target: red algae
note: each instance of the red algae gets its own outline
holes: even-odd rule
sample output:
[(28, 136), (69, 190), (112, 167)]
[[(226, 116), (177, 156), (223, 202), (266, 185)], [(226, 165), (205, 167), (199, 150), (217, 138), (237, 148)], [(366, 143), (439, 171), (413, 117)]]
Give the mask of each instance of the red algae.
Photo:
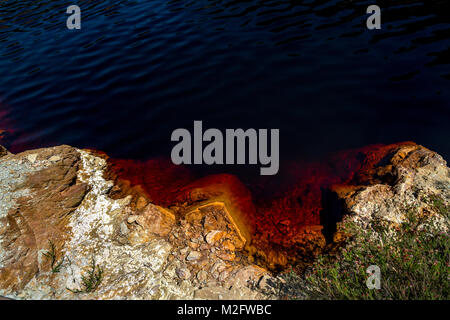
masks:
[(195, 207), (210, 202), (222, 202), (230, 213), (240, 231), (248, 241), (246, 247), (249, 253), (260, 257), (272, 267), (285, 265), (291, 260), (295, 260), (298, 254), (304, 254), (309, 240), (317, 241), (313, 246), (323, 246), (324, 239), (314, 239), (327, 232), (326, 225), (331, 218), (337, 220), (339, 215), (332, 212), (339, 205), (338, 194), (345, 190), (351, 190), (357, 186), (373, 184), (385, 178), (376, 174), (377, 166), (388, 155), (400, 146), (412, 142), (390, 145), (374, 145), (353, 150), (341, 151), (320, 162), (306, 163), (291, 163), (284, 166), (278, 180), (284, 183), (269, 183), (268, 177), (261, 177), (245, 186), (238, 177), (228, 174), (211, 175), (204, 177), (195, 176), (187, 167), (173, 165), (169, 159), (156, 159), (145, 161), (109, 159), (111, 176), (124, 190), (136, 188), (145, 193), (149, 201), (161, 206), (172, 208), (180, 215)]

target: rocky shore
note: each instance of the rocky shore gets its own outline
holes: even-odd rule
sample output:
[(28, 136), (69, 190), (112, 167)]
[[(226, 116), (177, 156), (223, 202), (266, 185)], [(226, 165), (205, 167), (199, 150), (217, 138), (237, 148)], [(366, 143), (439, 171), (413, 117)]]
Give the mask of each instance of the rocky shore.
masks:
[[(276, 247), (265, 249), (245, 226), (246, 220), (236, 213), (233, 204), (221, 197), (201, 197), (183, 209), (159, 206), (153, 203), (137, 188), (126, 190), (110, 175), (105, 155), (96, 152), (65, 146), (32, 150), (13, 155), (0, 145), (0, 296), (16, 299), (268, 299), (277, 297), (271, 294), (271, 284), (279, 280), (268, 262)], [(299, 252), (302, 248), (315, 255), (328, 245), (342, 243), (346, 236), (339, 232), (339, 221), (351, 219), (361, 228), (365, 228), (375, 220), (382, 220), (394, 227), (404, 221), (406, 212), (410, 211), (435, 225), (437, 231), (448, 232), (449, 220), (438, 213), (436, 203), (447, 208), (450, 204), (450, 171), (444, 159), (436, 153), (411, 142), (381, 148), (383, 157), (366, 158), (362, 169), (346, 185), (336, 185), (323, 193), (326, 216), (320, 224), (310, 226), (296, 233), (292, 248)], [(287, 248), (277, 256), (277, 264), (286, 268), (296, 260), (287, 258), (291, 253)], [(265, 256), (258, 260), (254, 256)]]

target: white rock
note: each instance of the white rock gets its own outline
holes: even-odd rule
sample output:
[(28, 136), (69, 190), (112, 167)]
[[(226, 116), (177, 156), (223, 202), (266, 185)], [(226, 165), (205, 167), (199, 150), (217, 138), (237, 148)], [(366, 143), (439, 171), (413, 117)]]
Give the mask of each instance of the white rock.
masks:
[(48, 161), (53, 162), (57, 162), (61, 160), (61, 157), (56, 155), (51, 157), (48, 159)]
[(130, 215), (127, 220), (128, 223), (131, 224), (135, 222), (137, 221), (135, 220), (137, 220), (139, 216), (137, 215)]
[(36, 154), (31, 154), (27, 156), (27, 158), (30, 163), (34, 163), (36, 160), (38, 155)]
[(194, 261), (199, 260), (202, 256), (202, 254), (200, 252), (196, 251), (191, 251), (187, 257), (186, 260), (190, 261)]

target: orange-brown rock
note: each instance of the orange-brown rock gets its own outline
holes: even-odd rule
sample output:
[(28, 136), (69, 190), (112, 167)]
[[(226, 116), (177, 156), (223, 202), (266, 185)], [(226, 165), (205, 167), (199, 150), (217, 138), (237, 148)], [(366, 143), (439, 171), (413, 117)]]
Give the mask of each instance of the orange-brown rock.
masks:
[(175, 222), (175, 216), (169, 211), (160, 207), (158, 207), (152, 204), (149, 204), (143, 209), (141, 214), (136, 217), (136, 222), (141, 228), (147, 232), (154, 234), (158, 236), (165, 237), (169, 234)]
[[(66, 146), (37, 150), (16, 155), (9, 155), (3, 158), (2, 162), (16, 163), (16, 166), (10, 165), (18, 171), (2, 178), (2, 183), (8, 183), (14, 185), (11, 191), (22, 195), (9, 204), (0, 216), (0, 238), (5, 246), (0, 271), (0, 288), (14, 290), (20, 290), (39, 272), (50, 269), (49, 262), (39, 256), (39, 250), (49, 249), (49, 239), (59, 248), (63, 247), (68, 229), (67, 222), (67, 216), (71, 214), (81, 202), (88, 191), (88, 185), (77, 181), (77, 169), (80, 163), (80, 156), (73, 148)], [(62, 159), (56, 163), (47, 161), (55, 153)], [(32, 155), (37, 155), (32, 157), (33, 163), (28, 159)], [(21, 161), (25, 165), (18, 165)]]

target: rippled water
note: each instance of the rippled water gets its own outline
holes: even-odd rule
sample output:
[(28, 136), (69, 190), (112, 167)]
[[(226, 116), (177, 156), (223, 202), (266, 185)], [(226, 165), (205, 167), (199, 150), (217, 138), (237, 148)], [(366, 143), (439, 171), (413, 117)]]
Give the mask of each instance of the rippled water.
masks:
[(282, 160), (292, 158), (313, 158), (332, 151), (371, 144), (413, 140), (439, 152), (448, 159), (450, 154), (450, 92), (450, 1), (408, 0), (376, 1), (382, 9), (382, 31), (369, 31), (366, 27), (366, 7), (375, 1), (237, 0), (149, 1), (72, 1), (82, 9), (82, 31), (66, 30), (66, 1), (0, 1), (0, 96), (2, 121), (14, 124), (14, 133), (8, 138), (17, 149), (65, 143), (80, 147), (95, 147), (117, 157), (146, 158), (170, 154), (170, 132), (179, 127), (192, 128), (194, 120), (204, 120), (204, 127), (229, 128), (280, 128)]

